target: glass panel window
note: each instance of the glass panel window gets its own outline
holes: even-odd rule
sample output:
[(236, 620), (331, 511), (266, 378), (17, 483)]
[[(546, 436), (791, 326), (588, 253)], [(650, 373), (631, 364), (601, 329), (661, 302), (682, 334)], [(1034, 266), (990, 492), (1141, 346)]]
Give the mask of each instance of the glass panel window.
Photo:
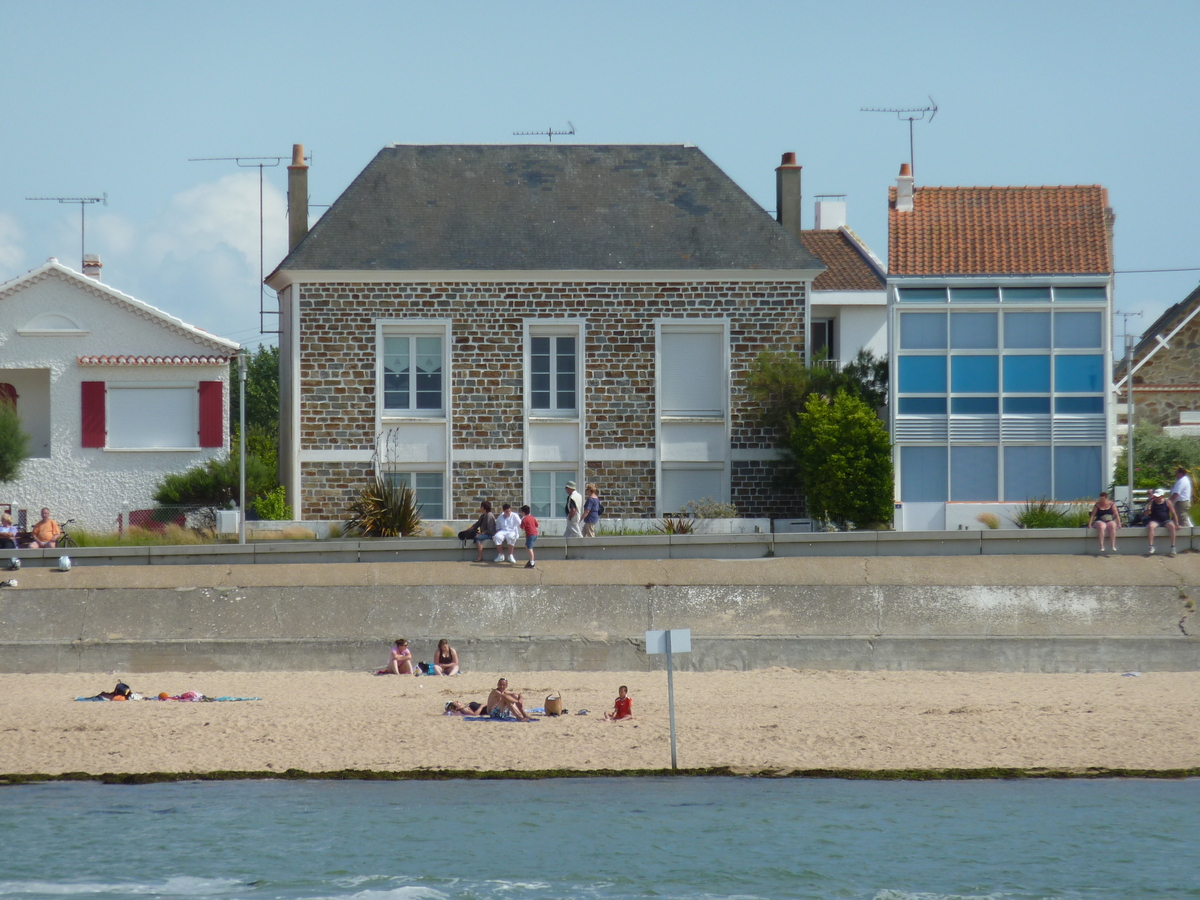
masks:
[(1092, 393), (1104, 391), (1104, 358), (1100, 355), (1061, 355), (1055, 357), (1055, 380), (1056, 392), (1076, 393)]
[(901, 397), (898, 401), (898, 412), (903, 415), (946, 415), (946, 397)]
[(1005, 397), (1003, 403), (1004, 413), (1016, 415), (1048, 415), (1050, 411), (1050, 397)]
[(951, 482), (950, 497), (951, 501), (998, 501), (998, 446), (952, 446), (950, 455), (951, 461)]
[(535, 336), (530, 338), (530, 407), (535, 411), (572, 412), (576, 411), (576, 338), (572, 336)]
[(951, 390), (955, 393), (996, 393), (999, 388), (999, 357), (992, 355), (982, 356), (955, 356), (951, 358)]
[(942, 288), (934, 289), (917, 289), (907, 288), (898, 290), (900, 302), (920, 302), (924, 303), (933, 302), (946, 302), (946, 289)]
[(994, 415), (998, 413), (999, 399), (995, 397), (954, 397), (951, 401), (951, 411), (955, 414), (978, 415)]
[(1106, 288), (1102, 286), (1095, 286), (1091, 287), (1054, 287), (1054, 298), (1056, 302), (1068, 301), (1073, 302), (1105, 302), (1107, 298)]
[(1049, 393), (1050, 389), (1050, 357), (1046, 355), (1011, 355), (1004, 357), (1003, 385), (1005, 392)]
[(1075, 348), (1098, 349), (1102, 348), (1102, 314), (1098, 312), (1069, 312), (1055, 311), (1054, 316), (1054, 347), (1059, 348)]
[(576, 472), (568, 470), (559, 470), (555, 471), (530, 471), (529, 500), (532, 514), (538, 519), (563, 517), (566, 502), (565, 485), (570, 481), (576, 480)]
[(1034, 499), (1051, 497), (1051, 448), (1047, 446), (1010, 446), (1004, 447), (1004, 500), (1008, 502), (1022, 502)]
[(1055, 412), (1059, 414), (1099, 414), (1104, 412), (1104, 403), (1103, 396), (1086, 397), (1074, 396), (1066, 397), (1060, 396), (1055, 399)]
[(1004, 316), (1004, 340), (1006, 349), (1049, 349), (1051, 345), (1050, 313), (1046, 312), (1006, 312)]
[(1054, 499), (1064, 501), (1095, 498), (1103, 488), (1102, 446), (1055, 446), (1054, 451)]
[(947, 326), (945, 313), (901, 313), (900, 318), (900, 348), (910, 350), (945, 349), (947, 345)]
[(1004, 302), (1048, 302), (1050, 298), (1050, 287), (1013, 288), (1005, 287), (1002, 291)]
[(399, 413), (419, 411), (436, 414), (443, 409), (443, 345), (441, 335), (425, 336), (388, 336), (384, 338), (384, 406), (386, 412)]
[(956, 313), (950, 315), (950, 346), (954, 349), (995, 349), (998, 345), (998, 315), (994, 313)]
[(950, 302), (999, 302), (999, 288), (950, 288)]
[(898, 389), (901, 393), (946, 393), (946, 362), (944, 356), (899, 356)]
[(900, 450), (901, 470), (901, 502), (945, 502), (947, 498), (947, 448), (943, 446), (902, 446)]
[(424, 519), (431, 520), (445, 519), (444, 508), (444, 475), (440, 472), (385, 472), (385, 478), (395, 486), (406, 485), (412, 487), (415, 492), (417, 501), (421, 508), (421, 515)]

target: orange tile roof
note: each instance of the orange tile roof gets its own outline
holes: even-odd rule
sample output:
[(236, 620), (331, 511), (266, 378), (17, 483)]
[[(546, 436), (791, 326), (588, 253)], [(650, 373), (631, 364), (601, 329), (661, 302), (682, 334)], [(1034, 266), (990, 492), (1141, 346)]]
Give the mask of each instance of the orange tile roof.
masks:
[(1045, 186), (1041, 187), (915, 187), (913, 211), (899, 213), (895, 208), (896, 187), (889, 190), (889, 275), (1110, 274), (1113, 268), (1109, 227), (1112, 221), (1105, 188), (1098, 186)]
[(860, 246), (848, 235), (838, 230), (802, 230), (799, 237), (804, 246), (827, 267), (813, 282), (813, 289), (820, 291), (861, 291), (884, 290), (885, 281), (876, 268), (869, 262)]

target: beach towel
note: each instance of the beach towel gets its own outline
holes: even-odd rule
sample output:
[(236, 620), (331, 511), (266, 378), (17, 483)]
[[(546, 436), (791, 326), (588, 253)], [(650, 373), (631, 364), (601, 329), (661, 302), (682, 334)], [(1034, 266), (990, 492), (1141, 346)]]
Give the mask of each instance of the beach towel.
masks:
[[(525, 721), (513, 717), (497, 719), (489, 716), (459, 716), (463, 721), (474, 722), (491, 722), (514, 723), (520, 723), (524, 725)], [(530, 719), (529, 722), (537, 722), (537, 719)]]

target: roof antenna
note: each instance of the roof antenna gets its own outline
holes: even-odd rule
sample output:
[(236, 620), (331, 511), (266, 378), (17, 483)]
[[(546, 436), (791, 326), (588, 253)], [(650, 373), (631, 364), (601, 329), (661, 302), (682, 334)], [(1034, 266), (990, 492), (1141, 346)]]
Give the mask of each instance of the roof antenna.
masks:
[(546, 135), (548, 138), (548, 142), (552, 143), (553, 135), (565, 136), (574, 135), (576, 132), (575, 126), (568, 120), (569, 131), (555, 131), (552, 127), (543, 131), (521, 132), (513, 132), (513, 136)]
[[(189, 158), (188, 161), (234, 161), (239, 167), (259, 169), (259, 215), (260, 271), (259, 280), (260, 302), (260, 334), (280, 334), (279, 310), (267, 310), (265, 300), (263, 233), (263, 168), (268, 167), (278, 167), (283, 159), (291, 159), (291, 156), (236, 156), (234, 157), (204, 158)], [(276, 327), (272, 330), (265, 329), (265, 318), (268, 314), (276, 317)], [(311, 156), (304, 159), (311, 161)]]
[(900, 121), (908, 121), (910, 134), (910, 171), (915, 177), (915, 168), (913, 130), (913, 122), (918, 121), (932, 121), (938, 110), (938, 106), (933, 98), (929, 96), (930, 105), (922, 108), (860, 108), (860, 111), (895, 113)]
[(87, 204), (100, 203), (107, 207), (107, 192), (98, 198), (94, 197), (83, 198), (77, 197), (26, 197), (25, 200), (49, 200), (56, 201), (61, 204), (71, 204), (78, 203), (81, 208), (81, 273), (84, 269), (85, 251), (85, 209)]

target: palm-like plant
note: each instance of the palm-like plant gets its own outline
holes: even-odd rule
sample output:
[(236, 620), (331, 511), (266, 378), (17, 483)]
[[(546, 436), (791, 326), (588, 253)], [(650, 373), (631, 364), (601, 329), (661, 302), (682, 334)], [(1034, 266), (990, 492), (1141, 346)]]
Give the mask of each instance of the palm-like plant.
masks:
[(420, 533), (422, 522), (421, 511), (422, 507), (417, 501), (415, 491), (404, 482), (395, 482), (378, 474), (373, 483), (364, 488), (357, 499), (350, 505), (350, 516), (346, 523), (346, 530), (354, 531), (365, 537), (405, 537)]

